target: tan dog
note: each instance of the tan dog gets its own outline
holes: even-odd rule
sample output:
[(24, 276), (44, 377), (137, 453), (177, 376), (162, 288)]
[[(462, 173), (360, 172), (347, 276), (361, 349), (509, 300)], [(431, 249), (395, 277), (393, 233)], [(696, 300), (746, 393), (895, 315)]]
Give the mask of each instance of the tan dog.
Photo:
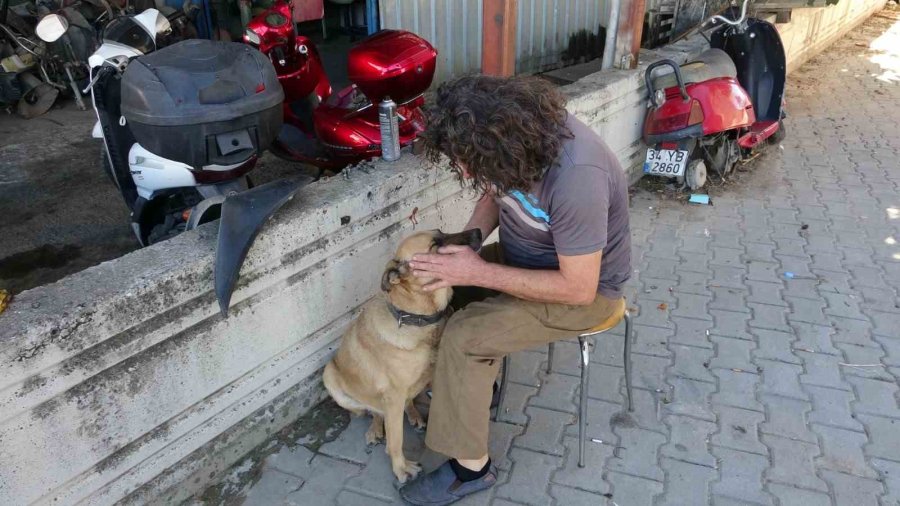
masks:
[(386, 451), (390, 457), (393, 471), (401, 483), (416, 476), (421, 469), (416, 462), (408, 461), (403, 454), (403, 414), (405, 410), (411, 424), (419, 428), (425, 427), (425, 422), (412, 401), (431, 382), (439, 339), (451, 311), (449, 305), (453, 289), (447, 288), (430, 291), (422, 290), (432, 280), (414, 277), (407, 263), (416, 254), (434, 252), (442, 245), (467, 245), (477, 250), (482, 242), (480, 230), (475, 229), (450, 236), (437, 230), (413, 234), (401, 243), (394, 257), (386, 266), (381, 283), (383, 293), (366, 304), (358, 317), (343, 336), (342, 342), (332, 361), (327, 364), (323, 377), (325, 386), (337, 404), (357, 415), (370, 412), (374, 418), (366, 436), (366, 443), (373, 444), (386, 435)]

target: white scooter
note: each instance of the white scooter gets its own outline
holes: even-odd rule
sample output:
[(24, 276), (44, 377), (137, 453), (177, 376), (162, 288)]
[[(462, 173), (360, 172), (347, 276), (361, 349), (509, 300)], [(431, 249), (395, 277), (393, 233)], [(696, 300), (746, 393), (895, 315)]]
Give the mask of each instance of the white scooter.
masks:
[[(218, 217), (217, 206), (223, 202), (227, 194), (248, 189), (246, 174), (254, 167), (257, 157), (256, 149), (247, 149), (239, 159), (227, 164), (214, 163), (199, 167), (155, 153), (136, 141), (134, 132), (122, 111), (123, 94), (122, 77), (126, 69), (134, 59), (156, 51), (158, 39), (172, 31), (168, 19), (155, 9), (148, 9), (139, 15), (118, 17), (107, 23), (102, 36), (102, 44), (88, 59), (91, 81), (84, 93), (90, 92), (98, 120), (92, 129), (92, 137), (103, 141), (101, 162), (108, 175), (117, 186), (131, 213), (131, 226), (141, 246), (155, 243)], [(64, 34), (68, 26), (65, 18), (56, 14), (47, 14), (37, 25), (36, 32), (42, 40), (53, 42)]]
[[(216, 290), (222, 312), (226, 314), (241, 265), (259, 229), (275, 211), (312, 178), (277, 181), (250, 189), (247, 174), (281, 129), (284, 94), (270, 60), (254, 48), (244, 44), (192, 39), (159, 48), (171, 30), (169, 20), (153, 8), (136, 15), (113, 18), (104, 29), (102, 44), (89, 58), (91, 80), (88, 87), (98, 119), (91, 136), (103, 141), (101, 162), (131, 211), (131, 227), (143, 247), (220, 217), (215, 272)], [(50, 13), (39, 22), (36, 30), (41, 40), (54, 41), (64, 34), (68, 23), (63, 17)]]

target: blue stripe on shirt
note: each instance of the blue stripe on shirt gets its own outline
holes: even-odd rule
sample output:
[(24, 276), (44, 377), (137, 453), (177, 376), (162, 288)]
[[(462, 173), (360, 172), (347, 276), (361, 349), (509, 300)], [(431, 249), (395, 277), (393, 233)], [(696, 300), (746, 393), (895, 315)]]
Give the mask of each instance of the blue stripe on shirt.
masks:
[(509, 193), (509, 195), (516, 199), (529, 214), (533, 217), (541, 220), (550, 225), (550, 215), (545, 211), (536, 206), (519, 190), (514, 190)]

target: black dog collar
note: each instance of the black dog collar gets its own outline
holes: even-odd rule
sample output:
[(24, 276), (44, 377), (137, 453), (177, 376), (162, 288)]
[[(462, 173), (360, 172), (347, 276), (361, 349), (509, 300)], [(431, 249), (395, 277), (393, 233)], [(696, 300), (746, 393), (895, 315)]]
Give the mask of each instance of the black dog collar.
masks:
[(399, 329), (405, 324), (419, 327), (423, 327), (433, 325), (439, 322), (452, 313), (452, 308), (448, 305), (443, 311), (429, 315), (424, 315), (406, 312), (397, 308), (388, 301), (387, 306), (392, 315), (397, 319)]

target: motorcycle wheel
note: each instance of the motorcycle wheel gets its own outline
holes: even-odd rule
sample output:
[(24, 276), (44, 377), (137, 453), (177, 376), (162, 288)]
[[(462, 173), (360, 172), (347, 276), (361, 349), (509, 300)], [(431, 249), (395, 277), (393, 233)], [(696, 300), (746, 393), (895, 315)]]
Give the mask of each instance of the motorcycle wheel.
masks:
[(687, 168), (686, 168), (684, 180), (686, 186), (692, 190), (697, 190), (701, 188), (706, 184), (707, 178), (707, 170), (705, 162), (701, 157), (690, 161)]

